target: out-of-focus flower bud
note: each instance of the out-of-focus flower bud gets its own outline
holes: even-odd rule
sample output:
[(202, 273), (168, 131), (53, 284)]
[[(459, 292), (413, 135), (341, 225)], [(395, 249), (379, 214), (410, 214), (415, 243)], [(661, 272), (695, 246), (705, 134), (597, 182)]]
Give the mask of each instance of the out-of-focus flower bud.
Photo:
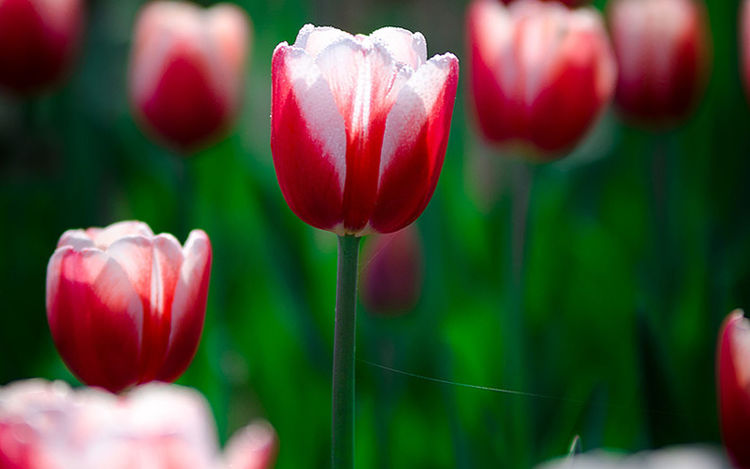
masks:
[(608, 18), (619, 71), (615, 100), (619, 108), (625, 116), (635, 121), (647, 124), (664, 125), (674, 124), (687, 117), (704, 91), (710, 59), (708, 29), (705, 8), (700, 0), (614, 0), (608, 4)]
[(21, 94), (37, 92), (56, 84), (67, 72), (77, 51), (83, 24), (83, 0), (0, 0), (0, 86)]
[(495, 0), (475, 0), (469, 8), (467, 22), (470, 63), (470, 90), (478, 124), (486, 139), (495, 143), (530, 147), (538, 158), (546, 160), (561, 156), (584, 136), (610, 99), (614, 89), (616, 74), (615, 62), (601, 17), (592, 7), (571, 10), (558, 3), (532, 0), (519, 0), (506, 6)]
[(725, 319), (720, 332), (717, 352), (719, 412), (724, 445), (730, 458), (735, 466), (742, 469), (750, 468), (750, 445), (748, 439), (750, 432), (750, 321), (744, 317), (742, 311), (736, 310)]
[(224, 458), (227, 469), (267, 469), (274, 466), (278, 450), (278, 438), (273, 428), (267, 421), (257, 421), (237, 431), (230, 439), (224, 451)]
[(381, 314), (394, 314), (406, 312), (414, 308), (420, 297), (423, 277), (423, 255), (420, 235), (413, 225), (395, 233), (377, 236), (368, 242), (363, 253), (363, 265), (360, 290), (363, 303), (371, 312)]
[(201, 230), (192, 230), (184, 247), (170, 234), (155, 235), (144, 222), (119, 222), (103, 229), (69, 230), (62, 235), (48, 266), (46, 295), (47, 316), (53, 338), (58, 350), (68, 367), (85, 383), (118, 392), (128, 387), (153, 380), (173, 381), (185, 370), (195, 354), (203, 327), (211, 263), (211, 246), (207, 235)]
[(422, 213), (434, 191), (445, 155), (458, 78), (458, 60), (451, 52), (427, 59), (426, 41), (422, 34), (391, 27), (380, 29), (368, 35), (352, 35), (334, 28), (306, 25), (300, 31), (294, 44), (281, 43), (275, 49), (272, 66), (273, 90), (271, 124), (271, 145), (275, 167), (281, 190), (292, 211), (309, 225), (340, 234), (364, 235), (369, 232), (393, 233), (410, 224)]
[(189, 3), (176, 1), (155, 1), (144, 6), (137, 19), (130, 65), (130, 98), (137, 118), (151, 134), (181, 152), (189, 153), (214, 142), (229, 128), (239, 110), (243, 84), (245, 62), (249, 47), (250, 27), (246, 14), (237, 7), (229, 4), (220, 4), (206, 10)]

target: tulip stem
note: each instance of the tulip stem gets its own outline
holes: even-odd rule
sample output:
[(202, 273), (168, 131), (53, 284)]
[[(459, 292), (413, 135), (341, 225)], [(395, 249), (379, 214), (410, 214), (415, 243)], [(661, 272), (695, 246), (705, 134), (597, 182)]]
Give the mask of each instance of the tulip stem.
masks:
[(354, 464), (354, 435), (355, 367), (356, 307), (357, 277), (358, 273), (358, 258), (360, 237), (347, 235), (338, 237), (338, 259), (333, 368), (332, 393), (332, 469), (352, 469)]

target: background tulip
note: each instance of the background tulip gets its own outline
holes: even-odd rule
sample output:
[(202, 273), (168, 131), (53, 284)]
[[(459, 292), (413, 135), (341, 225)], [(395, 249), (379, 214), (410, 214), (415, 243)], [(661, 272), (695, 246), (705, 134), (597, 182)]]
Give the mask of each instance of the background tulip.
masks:
[(693, 108), (704, 89), (706, 74), (709, 63), (709, 49), (705, 8), (699, 0), (615, 0), (608, 5), (608, 18), (619, 71), (615, 100), (622, 112), (631, 119), (647, 123), (668, 124), (685, 118)]
[(395, 233), (376, 236), (367, 243), (363, 257), (363, 265), (361, 277), (361, 294), (363, 302), (370, 312), (385, 314), (401, 313), (411, 310), (416, 305), (421, 293), (423, 270), (423, 264), (421, 240), (418, 232), (413, 224), (406, 228)]
[(723, 440), (729, 457), (738, 468), (750, 468), (750, 445), (748, 445), (748, 435), (750, 435), (750, 321), (745, 318), (742, 311), (738, 310), (731, 313), (725, 320), (720, 331), (718, 349), (718, 385), (719, 411)]
[(234, 5), (220, 4), (205, 10), (190, 3), (171, 1), (155, 1), (144, 6), (137, 19), (134, 36), (130, 67), (130, 97), (136, 117), (150, 133), (181, 152), (190, 152), (212, 143), (229, 127), (239, 109), (244, 76), (244, 66), (249, 45), (250, 28), (246, 14)]
[(177, 378), (189, 364), (197, 348), (203, 326), (211, 262), (211, 244), (202, 230), (192, 230), (183, 248), (172, 235), (162, 234), (155, 236), (146, 224), (139, 222), (120, 222), (103, 229), (71, 230), (63, 234), (49, 263), (47, 273), (47, 316), (53, 339), (61, 356), (68, 366), (83, 382), (117, 392), (136, 384), (154, 380), (171, 381)]
[(59, 81), (68, 69), (77, 49), (83, 23), (83, 0), (0, 0), (0, 86), (19, 93), (31, 93), (50, 86)]
[(430, 200), (440, 173), (446, 148), (458, 77), (458, 60), (450, 52), (427, 60), (425, 39), (422, 35), (397, 28), (382, 28), (367, 36), (350, 34), (336, 29), (306, 25), (300, 31), (294, 44), (280, 43), (274, 51), (272, 67), (273, 90), (271, 124), (271, 146), (277, 175), (282, 192), (292, 211), (310, 225), (342, 234), (362, 235), (372, 231), (386, 233), (399, 230), (416, 219)]
[(189, 388), (154, 383), (140, 387), (119, 399), (108, 393), (95, 389), (72, 390), (63, 382), (51, 383), (39, 379), (14, 383), (0, 388), (0, 464), (3, 469), (115, 469), (138, 468), (161, 469), (267, 469), (274, 465), (276, 441), (274, 429), (265, 421), (257, 421), (241, 429), (230, 439), (225, 458), (220, 452), (210, 407), (201, 394)]
[(616, 69), (602, 20), (595, 10), (588, 8), (570, 10), (558, 3), (544, 3), (534, 0), (519, 0), (507, 6), (493, 0), (477, 0), (470, 6), (467, 21), (471, 73), (470, 80), (471, 96), (480, 129), (488, 141), (503, 144), (513, 143), (532, 148), (542, 159), (550, 159), (573, 147), (587, 131), (609, 100), (614, 89)]
[[(574, 7), (579, 6), (590, 3), (590, 0), (541, 0), (544, 1), (551, 1), (561, 3), (566, 5), (570, 7)], [(511, 3), (516, 0), (499, 0), (506, 5)]]
[(743, 77), (747, 93), (750, 97), (750, 1), (746, 0), (742, 3), (740, 18), (740, 40), (741, 62)]

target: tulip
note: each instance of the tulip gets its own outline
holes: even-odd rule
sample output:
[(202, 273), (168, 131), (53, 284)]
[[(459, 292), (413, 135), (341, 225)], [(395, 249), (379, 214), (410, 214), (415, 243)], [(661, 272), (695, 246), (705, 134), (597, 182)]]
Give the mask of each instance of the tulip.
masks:
[(630, 455), (626, 455), (620, 452), (613, 452), (601, 450), (595, 450), (544, 463), (536, 467), (536, 469), (636, 469), (650, 468), (655, 469), (729, 469), (720, 452), (708, 445), (682, 445), (663, 448), (656, 450), (643, 451)]
[(52, 383), (37, 379), (14, 383), (0, 388), (0, 469), (115, 469), (138, 468), (161, 469), (267, 469), (273, 466), (277, 444), (274, 429), (264, 421), (253, 422), (232, 437), (224, 455), (219, 450), (214, 422), (208, 404), (202, 395), (192, 389), (158, 383), (145, 385), (118, 399), (106, 392), (94, 388), (74, 391), (66, 384), (59, 382)]
[(608, 7), (608, 16), (619, 73), (615, 99), (617, 105), (624, 115), (634, 121), (649, 124), (666, 125), (673, 124), (687, 117), (705, 88), (706, 74), (709, 63), (708, 29), (704, 5), (697, 0), (614, 0)]
[(736, 467), (744, 469), (750, 468), (750, 446), (747, 439), (750, 434), (750, 320), (745, 318), (742, 311), (736, 310), (729, 315), (725, 320), (720, 331), (717, 356), (719, 410), (723, 440), (728, 454)]
[(470, 6), (467, 18), (468, 40), (471, 69), (470, 80), (471, 94), (479, 128), (488, 141), (499, 144), (512, 144), (531, 149), (536, 157), (547, 160), (560, 156), (575, 145), (587, 131), (610, 99), (615, 85), (616, 67), (601, 16), (591, 8), (571, 10), (558, 3), (544, 3), (533, 0), (521, 0), (506, 6), (494, 0), (475, 0)]
[(419, 299), (422, 285), (423, 265), (421, 240), (416, 229), (413, 225), (395, 233), (384, 235), (379, 235), (367, 244), (365, 249), (363, 267), (361, 278), (362, 284), (361, 294), (363, 302), (371, 312), (382, 314), (393, 314), (406, 312), (413, 309)]
[(450, 52), (427, 60), (425, 39), (422, 34), (391, 27), (379, 29), (368, 36), (350, 34), (334, 28), (306, 25), (300, 31), (294, 44), (281, 43), (275, 49), (272, 62), (271, 148), (281, 190), (292, 211), (309, 225), (341, 234), (361, 236), (369, 232), (390, 233), (407, 226), (419, 216), (432, 196), (444, 159), (458, 78), (458, 60)]
[(244, 12), (233, 5), (221, 4), (205, 10), (189, 3), (173, 1), (155, 1), (144, 6), (137, 18), (130, 65), (129, 94), (136, 118), (147, 131), (166, 144), (184, 153), (189, 153), (213, 143), (229, 128), (239, 109), (244, 76), (244, 65), (249, 46), (250, 25)]
[(65, 75), (77, 51), (83, 23), (83, 0), (0, 0), (0, 86), (22, 94), (37, 92), (56, 84)]
[(750, 0), (745, 0), (742, 4), (740, 19), (740, 41), (741, 59), (744, 82), (748, 95), (750, 96)]
[(48, 266), (46, 295), (47, 317), (55, 344), (67, 366), (85, 383), (118, 392), (128, 387), (153, 380), (173, 381), (185, 370), (195, 353), (203, 327), (211, 263), (211, 246), (207, 235), (201, 230), (191, 231), (184, 247), (170, 234), (154, 235), (149, 227), (141, 222), (120, 222), (103, 229), (69, 230), (62, 235)]
[[(541, 0), (544, 1), (552, 1), (561, 3), (569, 7), (575, 7), (583, 5), (590, 3), (590, 0)], [(506, 5), (511, 3), (516, 0), (500, 0)]]

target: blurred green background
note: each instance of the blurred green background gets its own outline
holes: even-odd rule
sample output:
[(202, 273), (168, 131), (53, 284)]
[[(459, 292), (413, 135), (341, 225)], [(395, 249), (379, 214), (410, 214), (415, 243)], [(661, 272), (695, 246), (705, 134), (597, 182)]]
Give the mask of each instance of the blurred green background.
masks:
[[(417, 309), (399, 318), (376, 317), (360, 307), (357, 358), (430, 377), (545, 395), (534, 397), (463, 388), (409, 377), (357, 362), (356, 456), (358, 468), (522, 468), (566, 452), (571, 439), (579, 433), (584, 449), (607, 447), (631, 451), (681, 442), (718, 442), (714, 384), (714, 349), (719, 323), (732, 308), (750, 305), (750, 184), (750, 114), (738, 70), (737, 24), (738, 0), (709, 1), (714, 58), (708, 91), (690, 121), (670, 132), (650, 132), (626, 125), (610, 109), (590, 136), (571, 156), (556, 163), (533, 167), (522, 285), (521, 315), (513, 314), (511, 285), (512, 179), (521, 164), (482, 144), (467, 107), (464, 63), (444, 168), (436, 193), (418, 224), (425, 244), (425, 284)], [(336, 255), (336, 236), (310, 228), (293, 215), (283, 200), (274, 173), (269, 145), (270, 57), (277, 42), (293, 40), (303, 23), (331, 24), (353, 32), (367, 32), (389, 23), (425, 33), (430, 55), (451, 51), (464, 58), (464, 1), (436, 0), (305, 0), (237, 1), (252, 17), (255, 35), (241, 118), (228, 138), (191, 159), (183, 159), (152, 143), (135, 125), (128, 108), (125, 82), (130, 35), (139, 1), (91, 0), (84, 49), (68, 83), (52, 93), (25, 101), (0, 93), (0, 299), (0, 383), (37, 376), (75, 382), (55, 352), (46, 324), (44, 296), (46, 264), (61, 233), (69, 228), (105, 225), (123, 219), (139, 219), (184, 241), (190, 228), (203, 228), (213, 241), (214, 259), (205, 330), (197, 357), (179, 382), (199, 389), (210, 399), (222, 440), (253, 417), (264, 416), (275, 426), (282, 440), (277, 468), (323, 468), (329, 465), (330, 395)]]

